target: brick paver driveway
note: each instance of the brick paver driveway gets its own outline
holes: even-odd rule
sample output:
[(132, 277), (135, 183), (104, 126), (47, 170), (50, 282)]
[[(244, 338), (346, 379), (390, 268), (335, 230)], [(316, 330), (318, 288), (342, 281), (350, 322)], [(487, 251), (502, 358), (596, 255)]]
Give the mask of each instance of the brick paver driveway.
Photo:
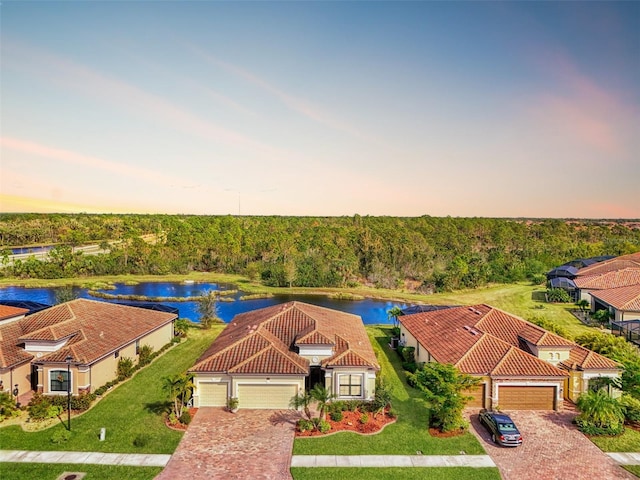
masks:
[(618, 465), (583, 435), (570, 421), (576, 416), (574, 412), (530, 411), (513, 411), (508, 413), (514, 421), (523, 435), (523, 445), (515, 448), (500, 447), (492, 443), (487, 430), (479, 423), (477, 413), (471, 413), (472, 430), (498, 467), (504, 480), (519, 480), (533, 478), (544, 480), (555, 480), (580, 479), (591, 480), (638, 479)]
[(291, 411), (255, 410), (240, 410), (234, 414), (228, 412), (221, 408), (208, 407), (199, 409), (167, 466), (155, 480), (167, 480), (186, 479), (190, 480), (235, 479), (247, 479), (290, 480), (291, 476), (289, 471), (294, 435), (294, 426), (299, 414)]

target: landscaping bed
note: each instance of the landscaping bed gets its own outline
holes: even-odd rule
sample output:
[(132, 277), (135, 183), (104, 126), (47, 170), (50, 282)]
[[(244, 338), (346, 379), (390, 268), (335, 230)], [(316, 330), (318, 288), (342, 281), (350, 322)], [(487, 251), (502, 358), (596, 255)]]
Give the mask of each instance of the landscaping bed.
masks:
[(364, 414), (358, 411), (344, 411), (342, 420), (335, 421), (328, 417), (327, 420), (331, 427), (327, 433), (323, 433), (317, 430), (296, 431), (296, 437), (306, 437), (323, 436), (344, 431), (348, 431), (368, 435), (378, 433), (387, 425), (395, 422), (396, 419), (388, 414), (388, 410), (375, 416), (371, 413), (367, 414), (367, 419), (366, 423), (361, 422)]

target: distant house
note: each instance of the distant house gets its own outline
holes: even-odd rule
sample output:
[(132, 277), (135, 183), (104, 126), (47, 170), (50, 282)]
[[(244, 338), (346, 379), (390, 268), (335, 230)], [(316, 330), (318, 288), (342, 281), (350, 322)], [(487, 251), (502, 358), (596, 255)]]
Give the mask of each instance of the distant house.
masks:
[(605, 309), (609, 310), (613, 320), (619, 322), (640, 319), (640, 284), (631, 285), (616, 288), (604, 289), (590, 292), (592, 300), (592, 310), (596, 310)]
[[(141, 345), (148, 345), (157, 350), (173, 339), (173, 324), (178, 314), (153, 311), (135, 307), (83, 299), (78, 299), (25, 316), (15, 316), (0, 323), (0, 380), (7, 391), (17, 385), (20, 393), (32, 390), (46, 394), (66, 394), (69, 383), (73, 394), (89, 392), (115, 378), (119, 358), (128, 357), (136, 361)], [(70, 379), (67, 375), (67, 358), (69, 362)]]
[(320, 383), (341, 399), (372, 399), (375, 393), (375, 379), (379, 366), (360, 316), (299, 302), (290, 302), (236, 315), (229, 324), (190, 370), (195, 375), (194, 406), (225, 406), (229, 397), (238, 397), (240, 408), (275, 409), (287, 409), (293, 396)]
[(588, 390), (591, 380), (600, 377), (619, 377), (621, 367), (616, 363), (538, 326), (500, 310), (484, 304), (400, 316), (401, 340), (407, 346), (413, 347), (417, 362), (437, 362), (455, 365), (458, 369), (481, 379), (481, 386), (475, 391), (469, 393), (475, 397), (469, 405), (481, 408), (493, 408), (497, 406), (505, 410), (561, 410), (565, 398), (575, 401), (579, 395)]
[(623, 270), (629, 268), (640, 268), (640, 251), (632, 254), (624, 255), (616, 257), (600, 262), (579, 269), (576, 276), (579, 277), (583, 277), (603, 274), (615, 271)]
[(599, 274), (579, 276), (574, 279), (575, 286), (579, 289), (579, 298), (586, 300), (591, 301), (591, 294), (604, 290), (635, 285), (640, 285), (640, 268), (628, 267), (623, 269), (611, 271)]

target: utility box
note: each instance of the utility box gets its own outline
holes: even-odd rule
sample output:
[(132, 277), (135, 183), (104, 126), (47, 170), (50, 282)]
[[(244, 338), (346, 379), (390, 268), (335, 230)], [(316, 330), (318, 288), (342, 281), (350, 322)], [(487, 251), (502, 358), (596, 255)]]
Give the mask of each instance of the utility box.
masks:
[(99, 438), (100, 441), (104, 441), (105, 439), (106, 431), (106, 427), (105, 429), (104, 427), (100, 429), (100, 433)]

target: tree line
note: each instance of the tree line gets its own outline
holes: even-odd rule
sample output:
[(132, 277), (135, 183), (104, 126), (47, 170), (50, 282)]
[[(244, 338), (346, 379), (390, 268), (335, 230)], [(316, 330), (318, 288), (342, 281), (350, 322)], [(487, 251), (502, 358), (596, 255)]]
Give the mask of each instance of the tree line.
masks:
[[(240, 274), (272, 286), (349, 287), (365, 284), (386, 288), (413, 288), (427, 292), (479, 287), (491, 283), (509, 283), (526, 280), (542, 283), (546, 271), (569, 260), (601, 255), (620, 255), (640, 250), (640, 231), (635, 224), (619, 221), (429, 217), (378, 217), (357, 215), (348, 217), (224, 216), (85, 214), (0, 214), (0, 245), (4, 267), (0, 272), (3, 277), (34, 278), (59, 278), (102, 275), (187, 273), (193, 271), (211, 271)], [(46, 262), (30, 258), (9, 263), (10, 247), (54, 245)], [(73, 251), (74, 246), (97, 243), (107, 250), (105, 254), (89, 255)]]

